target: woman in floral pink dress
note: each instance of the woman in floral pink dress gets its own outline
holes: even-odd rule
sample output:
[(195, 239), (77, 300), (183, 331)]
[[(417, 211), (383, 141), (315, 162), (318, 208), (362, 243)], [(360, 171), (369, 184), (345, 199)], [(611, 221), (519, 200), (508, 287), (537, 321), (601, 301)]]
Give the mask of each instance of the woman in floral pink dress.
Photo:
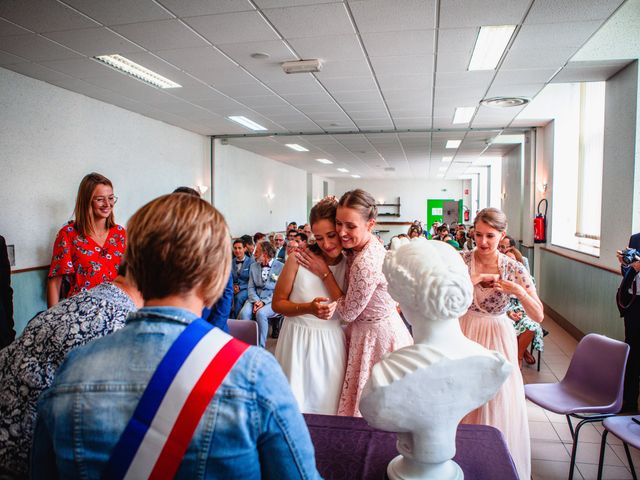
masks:
[(517, 342), (513, 323), (506, 314), (510, 304), (511, 295), (518, 298), (528, 316), (539, 323), (543, 318), (543, 307), (536, 293), (534, 284), (524, 266), (498, 251), (498, 245), (506, 234), (507, 220), (503, 212), (494, 208), (485, 208), (478, 213), (474, 222), (476, 249), (463, 253), (463, 259), (468, 266), (474, 289), (474, 300), (468, 311), (460, 320), (461, 328), (465, 336), (489, 349), (499, 351), (513, 366), (513, 371), (494, 398), (465, 417), (461, 423), (483, 424), (490, 425), (500, 430), (504, 435), (520, 478), (529, 480), (531, 465), (530, 440), (522, 375), (518, 363)]
[(362, 190), (357, 189), (345, 193), (339, 201), (336, 217), (336, 230), (340, 237), (342, 245), (347, 251), (347, 261), (345, 279), (346, 295), (342, 292), (328, 267), (316, 257), (303, 252), (297, 257), (302, 264), (322, 278), (332, 298), (337, 301), (336, 313), (348, 324), (346, 331), (348, 346), (348, 354), (345, 378), (339, 402), (338, 415), (351, 416), (360, 416), (359, 402), (364, 386), (370, 375), (371, 369), (385, 354), (414, 343), (396, 309), (396, 304), (387, 291), (387, 282), (381, 270), (386, 251), (376, 237), (371, 234), (377, 214), (374, 197)]

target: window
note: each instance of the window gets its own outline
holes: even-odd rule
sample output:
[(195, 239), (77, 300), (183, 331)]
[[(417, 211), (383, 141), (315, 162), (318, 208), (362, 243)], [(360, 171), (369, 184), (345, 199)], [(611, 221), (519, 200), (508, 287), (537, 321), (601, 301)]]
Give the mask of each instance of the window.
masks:
[(552, 223), (552, 244), (598, 256), (600, 244), (604, 121), (605, 83), (601, 82), (565, 84), (555, 86), (557, 102), (554, 117), (553, 212)]

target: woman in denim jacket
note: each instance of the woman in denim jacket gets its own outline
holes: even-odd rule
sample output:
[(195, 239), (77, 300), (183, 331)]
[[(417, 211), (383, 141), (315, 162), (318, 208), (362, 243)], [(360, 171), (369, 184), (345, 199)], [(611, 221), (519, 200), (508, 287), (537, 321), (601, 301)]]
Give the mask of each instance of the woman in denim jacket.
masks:
[[(230, 249), (227, 226), (221, 214), (205, 201), (186, 195), (167, 195), (154, 200), (140, 209), (129, 221), (128, 267), (145, 300), (145, 307), (129, 316), (123, 329), (71, 352), (59, 370), (53, 385), (40, 399), (31, 466), (31, 478), (100, 478), (113, 449), (130, 418), (151, 376), (168, 349), (191, 322), (197, 319), (205, 304), (211, 305), (220, 295), (229, 275)], [(285, 378), (273, 356), (260, 348), (250, 347), (231, 369), (209, 404), (199, 422), (175, 477), (179, 479), (233, 478), (318, 479), (310, 436)]]

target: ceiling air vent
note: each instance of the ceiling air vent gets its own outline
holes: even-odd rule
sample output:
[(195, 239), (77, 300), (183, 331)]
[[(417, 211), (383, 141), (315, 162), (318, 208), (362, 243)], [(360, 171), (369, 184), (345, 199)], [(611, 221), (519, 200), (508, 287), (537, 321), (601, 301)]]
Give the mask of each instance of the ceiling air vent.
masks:
[(386, 167), (385, 166), (384, 171), (389, 172), (395, 172), (396, 169), (393, 167)]
[(530, 100), (526, 98), (522, 97), (491, 97), (493, 98), (488, 98), (481, 101), (481, 104), (490, 107), (500, 108), (521, 106), (527, 104)]

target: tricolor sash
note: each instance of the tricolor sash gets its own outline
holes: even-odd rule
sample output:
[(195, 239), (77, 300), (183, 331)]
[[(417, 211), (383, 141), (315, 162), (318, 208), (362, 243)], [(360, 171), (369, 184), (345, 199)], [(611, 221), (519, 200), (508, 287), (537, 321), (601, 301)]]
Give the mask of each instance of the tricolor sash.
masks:
[(237, 361), (249, 346), (198, 318), (190, 324), (173, 343), (154, 372), (132, 416), (110, 456), (102, 478), (109, 480), (173, 478), (176, 473), (201, 418), (218, 388)]

